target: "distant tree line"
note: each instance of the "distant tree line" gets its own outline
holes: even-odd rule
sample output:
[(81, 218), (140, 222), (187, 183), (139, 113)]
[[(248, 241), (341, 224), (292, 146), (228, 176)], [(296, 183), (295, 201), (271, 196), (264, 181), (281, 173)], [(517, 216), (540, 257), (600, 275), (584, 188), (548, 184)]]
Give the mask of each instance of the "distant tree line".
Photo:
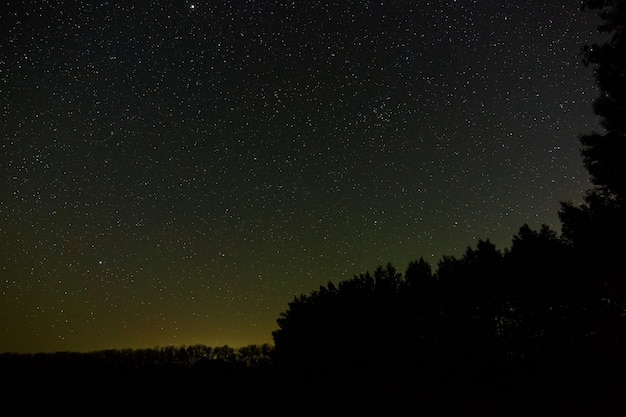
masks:
[(6, 353), (0, 354), (0, 369), (5, 373), (23, 373), (34, 372), (38, 373), (75, 372), (87, 373), (98, 372), (117, 373), (122, 372), (133, 373), (176, 371), (210, 371), (217, 372), (232, 371), (236, 369), (257, 368), (264, 368), (270, 366), (273, 346), (266, 344), (258, 345), (254, 344), (238, 348), (228, 346), (212, 347), (199, 344), (190, 346), (171, 346), (142, 349), (109, 349), (83, 353), (79, 352), (61, 352), (28, 354), (14, 353)]

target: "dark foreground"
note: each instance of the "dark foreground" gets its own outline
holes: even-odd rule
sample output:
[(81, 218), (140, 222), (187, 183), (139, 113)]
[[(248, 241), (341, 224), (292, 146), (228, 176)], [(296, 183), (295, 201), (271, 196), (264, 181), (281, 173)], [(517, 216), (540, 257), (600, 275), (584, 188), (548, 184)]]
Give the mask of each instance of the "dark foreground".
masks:
[(484, 382), (456, 377), (427, 384), (411, 374), (309, 377), (289, 376), (269, 368), (261, 370), (213, 370), (209, 375), (203, 371), (102, 372), (98, 375), (84, 372), (48, 372), (13, 375), (3, 373), (3, 415), (44, 416), (188, 416), (240, 415), (303, 416), (324, 415), (449, 416), (475, 415), (486, 416), (597, 416), (617, 417), (626, 416), (626, 384), (618, 378), (605, 379), (603, 375), (551, 375), (536, 369), (525, 369), (523, 379), (502, 376), (495, 382)]

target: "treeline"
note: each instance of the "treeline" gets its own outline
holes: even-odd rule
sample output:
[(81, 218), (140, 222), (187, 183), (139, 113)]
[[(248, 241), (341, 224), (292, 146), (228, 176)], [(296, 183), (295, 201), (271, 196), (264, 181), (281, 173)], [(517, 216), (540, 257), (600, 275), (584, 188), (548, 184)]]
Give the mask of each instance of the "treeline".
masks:
[(228, 372), (251, 368), (265, 368), (271, 365), (272, 346), (268, 344), (258, 345), (254, 344), (237, 348), (227, 346), (213, 347), (199, 344), (190, 346), (171, 346), (142, 349), (111, 349), (88, 352), (63, 352), (27, 354), (21, 353), (0, 353), (0, 367), (4, 374), (53, 373), (61, 372), (65, 374), (74, 372), (79, 373), (140, 373), (151, 372), (196, 371), (205, 373), (216, 372)]
[(278, 409), (280, 405), (270, 407), (265, 399), (269, 398), (283, 386), (274, 375), (271, 363), (272, 345), (264, 344), (235, 348), (228, 346), (211, 347), (203, 345), (158, 347), (146, 349), (110, 349), (84, 353), (66, 352), (23, 354), (11, 353), (0, 354), (0, 374), (4, 382), (2, 398), (7, 409), (17, 410), (20, 415), (41, 416), (184, 416), (211, 415), (217, 410), (227, 409), (234, 415), (245, 415), (262, 410)]
[(422, 259), (410, 263), (403, 274), (390, 264), (335, 284), (331, 282), (308, 295), (296, 297), (279, 319), (279, 328), (274, 334), (276, 364), (296, 372), (317, 375), (340, 372), (360, 378), (367, 375), (406, 372), (429, 383), (459, 377), (486, 380), (494, 376), (485, 373), (509, 372), (514, 368), (542, 366), (544, 374), (550, 368), (562, 367), (558, 372), (609, 372), (624, 364), (622, 353), (626, 347), (626, 300), (623, 289), (615, 284), (613, 276), (596, 263), (589, 268), (589, 259), (576, 258), (577, 250), (545, 225), (537, 232), (525, 224), (514, 237), (510, 248), (500, 252), (489, 240), (480, 240), (475, 248), (468, 247), (462, 257), (444, 256), (437, 265), (436, 271)]
[[(390, 264), (337, 283), (330, 282), (309, 294), (296, 297), (278, 319), (279, 329), (273, 333), (275, 348), (273, 359), (276, 367), (287, 380), (335, 387), (337, 391), (356, 391), (362, 408), (396, 406), (398, 411), (420, 410), (426, 413), (461, 414), (468, 407), (487, 415), (611, 415), (626, 396), (626, 385), (623, 380), (626, 370), (626, 300), (624, 266), (617, 270), (618, 262), (602, 263), (602, 257), (581, 256), (578, 247), (546, 226), (534, 231), (525, 224), (513, 238), (511, 247), (501, 251), (488, 240), (481, 240), (459, 257), (444, 256), (434, 268), (422, 258), (410, 263), (403, 273)], [(489, 412), (484, 407), (496, 407)]]

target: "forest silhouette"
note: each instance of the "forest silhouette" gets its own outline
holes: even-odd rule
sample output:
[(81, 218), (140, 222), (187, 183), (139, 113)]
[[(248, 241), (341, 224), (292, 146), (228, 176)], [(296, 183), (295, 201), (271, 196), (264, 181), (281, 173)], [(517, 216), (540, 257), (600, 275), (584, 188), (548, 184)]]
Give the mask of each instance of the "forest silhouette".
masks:
[(560, 203), (561, 235), (544, 225), (537, 231), (524, 224), (512, 238), (511, 247), (500, 250), (486, 238), (467, 248), (460, 257), (444, 256), (433, 266), (420, 257), (400, 271), (391, 263), (338, 283), (331, 282), (315, 291), (295, 298), (277, 320), (278, 329), (272, 333), (274, 345), (251, 345), (243, 348), (197, 346), (115, 350), (84, 353), (1, 354), (0, 369), (7, 383), (3, 394), (26, 415), (210, 415), (222, 410), (231, 414), (313, 415), (368, 414), (444, 416), (466, 414), (516, 416), (626, 416), (625, 398), (626, 392), (626, 270), (623, 257), (626, 253), (626, 27), (626, 5), (620, 0), (586, 0), (584, 7), (598, 11), (602, 20), (599, 31), (610, 36), (604, 44), (585, 47), (582, 62), (593, 67), (600, 93), (593, 107), (605, 132), (582, 135), (582, 157), (594, 187), (585, 194), (583, 204)]

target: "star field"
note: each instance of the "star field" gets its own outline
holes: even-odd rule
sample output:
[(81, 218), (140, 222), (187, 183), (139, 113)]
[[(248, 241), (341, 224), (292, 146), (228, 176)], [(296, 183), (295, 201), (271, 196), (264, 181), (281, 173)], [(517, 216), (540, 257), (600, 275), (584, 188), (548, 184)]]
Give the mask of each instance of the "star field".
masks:
[(0, 238), (0, 351), (27, 352), (200, 344), (237, 346), (270, 342), (276, 319), (296, 294), (307, 293), (330, 280), (338, 281), (390, 261), (400, 269), (421, 256), (434, 264), (444, 255), (457, 255), (480, 238), (489, 238), (503, 250), (522, 224), (548, 224), (558, 230), (558, 201), (579, 201), (589, 184), (579, 153), (577, 136), (597, 127), (590, 104), (597, 94), (592, 72), (581, 64), (580, 48), (595, 36), (595, 17), (580, 11), (578, 0), (545, 2), (427, 1), (317, 1), (303, 2), (238, 0), (184, 2), (155, 0), (138, 2), (94, 2), (42, 1), (4, 3), (0, 24)]

